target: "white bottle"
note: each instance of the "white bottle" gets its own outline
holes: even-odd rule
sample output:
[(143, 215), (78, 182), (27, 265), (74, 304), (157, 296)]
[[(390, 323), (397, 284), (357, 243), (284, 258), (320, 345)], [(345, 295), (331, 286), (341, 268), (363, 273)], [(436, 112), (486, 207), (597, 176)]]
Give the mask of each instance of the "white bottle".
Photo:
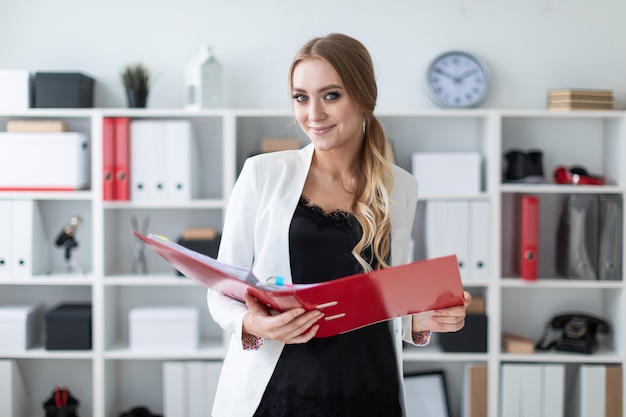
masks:
[(204, 45), (199, 52), (188, 64), (185, 79), (185, 109), (196, 109), (220, 107), (224, 105), (224, 98), (223, 71), (221, 63), (218, 61), (210, 46)]

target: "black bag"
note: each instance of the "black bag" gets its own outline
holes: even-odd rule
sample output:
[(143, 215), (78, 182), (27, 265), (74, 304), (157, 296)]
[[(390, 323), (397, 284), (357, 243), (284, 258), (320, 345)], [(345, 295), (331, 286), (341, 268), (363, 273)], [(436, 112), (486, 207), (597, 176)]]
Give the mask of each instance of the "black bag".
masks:
[(43, 403), (43, 407), (46, 413), (44, 417), (79, 417), (77, 413), (77, 409), (79, 406), (79, 402), (70, 392), (67, 387), (61, 387), (56, 386), (50, 397)]

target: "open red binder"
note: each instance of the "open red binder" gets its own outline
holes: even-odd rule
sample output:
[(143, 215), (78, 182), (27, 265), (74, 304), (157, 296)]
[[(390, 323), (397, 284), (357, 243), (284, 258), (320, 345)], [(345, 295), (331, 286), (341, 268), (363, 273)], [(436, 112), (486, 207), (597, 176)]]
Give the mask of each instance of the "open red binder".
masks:
[(385, 320), (415, 313), (462, 305), (464, 301), (461, 280), (457, 260), (454, 255), (420, 261), (366, 273), (361, 273), (317, 284), (297, 285), (275, 285), (259, 281), (249, 269), (226, 264), (153, 234), (146, 236), (136, 231), (131, 232), (175, 268), (192, 280), (224, 295), (242, 301), (244, 293), (248, 292), (269, 307), (279, 312), (298, 307), (308, 310), (319, 309), (326, 314), (317, 322), (320, 326), (316, 337), (329, 337)]

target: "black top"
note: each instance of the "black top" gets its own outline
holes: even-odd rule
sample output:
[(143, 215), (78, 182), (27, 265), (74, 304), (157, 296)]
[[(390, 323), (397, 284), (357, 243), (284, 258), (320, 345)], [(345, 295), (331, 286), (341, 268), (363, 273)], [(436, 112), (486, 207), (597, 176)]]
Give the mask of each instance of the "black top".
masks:
[[(285, 345), (282, 353), (254, 417), (333, 417), (344, 416), (357, 417), (402, 416), (398, 396), (398, 371), (389, 322), (382, 322), (333, 337), (325, 338), (315, 338), (304, 344)], [(351, 251), (360, 238), (361, 228), (354, 215), (344, 211), (324, 212), (320, 207), (310, 204), (305, 197), (301, 197), (291, 223), (289, 239), (291, 270), (294, 283), (309, 283), (322, 282), (363, 271)]]

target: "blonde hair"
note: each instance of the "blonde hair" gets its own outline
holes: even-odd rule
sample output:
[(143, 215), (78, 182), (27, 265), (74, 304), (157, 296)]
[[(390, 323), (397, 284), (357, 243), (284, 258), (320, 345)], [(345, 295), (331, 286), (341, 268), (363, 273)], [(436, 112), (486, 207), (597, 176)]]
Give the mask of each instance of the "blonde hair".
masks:
[[(390, 200), (393, 179), (390, 165), (391, 149), (382, 125), (373, 113), (377, 98), (377, 88), (372, 60), (369, 53), (362, 43), (355, 39), (343, 34), (329, 34), (329, 35), (312, 39), (303, 46), (292, 61), (289, 73), (289, 83), (291, 89), (294, 68), (302, 60), (314, 58), (322, 59), (327, 62), (334, 68), (343, 84), (345, 91), (361, 110), (364, 116), (364, 136), (363, 145), (355, 165), (353, 174), (356, 181), (355, 197), (352, 209), (362, 228), (362, 237), (353, 249), (352, 253), (365, 271), (371, 271), (373, 266), (378, 269), (388, 266), (391, 249), (391, 225), (389, 212)], [(367, 248), (371, 248), (372, 259), (365, 260), (362, 255)]]

